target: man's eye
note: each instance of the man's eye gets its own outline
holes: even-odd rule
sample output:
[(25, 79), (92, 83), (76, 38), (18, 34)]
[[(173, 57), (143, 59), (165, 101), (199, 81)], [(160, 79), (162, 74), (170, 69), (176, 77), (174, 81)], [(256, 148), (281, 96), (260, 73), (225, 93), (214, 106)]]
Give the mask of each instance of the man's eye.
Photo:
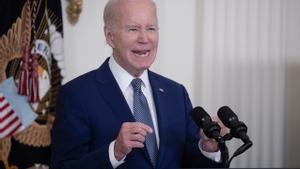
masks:
[(137, 31), (137, 29), (135, 28), (129, 28), (128, 31), (133, 32)]
[(152, 27), (147, 29), (150, 31), (154, 31), (158, 30), (154, 27)]

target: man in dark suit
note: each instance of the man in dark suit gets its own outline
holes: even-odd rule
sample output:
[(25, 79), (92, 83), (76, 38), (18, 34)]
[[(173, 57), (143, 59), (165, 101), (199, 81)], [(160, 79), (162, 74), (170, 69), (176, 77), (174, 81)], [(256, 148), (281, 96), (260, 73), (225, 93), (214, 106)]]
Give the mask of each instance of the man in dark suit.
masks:
[(110, 0), (105, 7), (104, 18), (105, 25), (104, 30), (107, 43), (112, 47), (113, 53), (99, 68), (75, 79), (63, 86), (60, 92), (57, 107), (56, 119), (54, 123), (52, 139), (52, 154), (51, 169), (97, 169), (104, 168), (137, 169), (195, 167), (220, 167), (219, 159), (220, 155), (215, 141), (207, 138), (199, 129), (192, 120), (190, 114), (192, 106), (185, 88), (180, 84), (150, 71), (149, 68), (155, 59), (158, 43), (158, 26), (155, 3), (151, 0)]

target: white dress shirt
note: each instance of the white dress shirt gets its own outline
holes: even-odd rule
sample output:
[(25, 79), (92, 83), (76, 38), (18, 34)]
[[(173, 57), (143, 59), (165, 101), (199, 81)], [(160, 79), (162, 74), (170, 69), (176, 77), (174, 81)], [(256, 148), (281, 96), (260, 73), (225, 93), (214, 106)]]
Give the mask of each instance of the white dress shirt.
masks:
[[(133, 112), (133, 89), (131, 85), (131, 81), (136, 78), (131, 75), (124, 69), (115, 61), (114, 57), (110, 57), (109, 62), (109, 67), (121, 90), (130, 108), (131, 112)], [(158, 128), (156, 110), (152, 93), (152, 89), (149, 81), (148, 74), (148, 70), (145, 70), (139, 78), (143, 81), (142, 87), (142, 91), (146, 98), (148, 102), (151, 116), (156, 136), (157, 144), (159, 149), (159, 132)], [(124, 162), (125, 157), (121, 160), (119, 161), (115, 158), (114, 153), (114, 149), (115, 139), (109, 146), (109, 158), (112, 165), (115, 168), (125, 162), (125, 160)], [(200, 142), (199, 143), (199, 147), (201, 152), (207, 157), (215, 161), (220, 161), (220, 151), (213, 153), (206, 152), (201, 149)]]

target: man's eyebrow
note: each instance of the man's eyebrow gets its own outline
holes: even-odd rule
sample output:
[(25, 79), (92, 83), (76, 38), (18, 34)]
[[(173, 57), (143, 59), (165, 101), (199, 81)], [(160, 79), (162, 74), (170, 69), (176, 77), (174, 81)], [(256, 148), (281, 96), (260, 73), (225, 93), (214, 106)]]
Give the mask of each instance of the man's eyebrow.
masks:
[(151, 25), (147, 25), (147, 27), (159, 27), (155, 24)]
[(131, 28), (133, 27), (136, 28), (141, 26), (134, 24), (130, 24), (132, 25), (125, 25), (126, 28)]
[[(127, 24), (129, 25), (125, 25), (125, 27), (141, 27), (141, 25), (135, 24)], [(158, 25), (154, 24), (150, 24), (152, 25), (146, 25), (146, 27), (158, 27)]]

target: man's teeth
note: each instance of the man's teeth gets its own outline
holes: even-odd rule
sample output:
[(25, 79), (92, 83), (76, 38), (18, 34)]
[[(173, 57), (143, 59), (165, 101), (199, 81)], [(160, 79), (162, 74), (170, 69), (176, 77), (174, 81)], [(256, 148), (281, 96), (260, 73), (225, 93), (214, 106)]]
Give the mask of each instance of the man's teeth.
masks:
[(148, 49), (147, 51), (133, 51), (135, 55), (143, 57), (143, 56), (147, 56), (149, 53)]

